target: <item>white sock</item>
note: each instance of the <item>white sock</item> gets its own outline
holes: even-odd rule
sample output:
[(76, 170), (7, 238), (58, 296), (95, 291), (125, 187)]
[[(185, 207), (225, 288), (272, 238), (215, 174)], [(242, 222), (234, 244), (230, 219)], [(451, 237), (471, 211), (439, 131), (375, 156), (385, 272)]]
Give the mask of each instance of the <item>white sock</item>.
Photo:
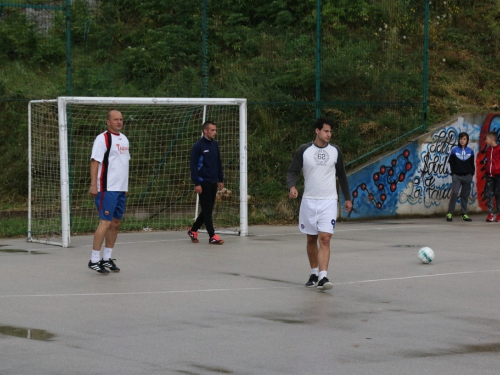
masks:
[(93, 263), (99, 262), (100, 260), (100, 250), (92, 250), (91, 261)]
[(108, 260), (110, 259), (112, 254), (113, 248), (110, 248), (104, 247), (103, 260)]
[(317, 276), (318, 276), (319, 272), (319, 268), (317, 267), (315, 268), (311, 268), (311, 274), (313, 274)]
[(321, 280), (325, 277), (327, 276), (327, 271), (321, 271), (320, 270), (318, 279)]

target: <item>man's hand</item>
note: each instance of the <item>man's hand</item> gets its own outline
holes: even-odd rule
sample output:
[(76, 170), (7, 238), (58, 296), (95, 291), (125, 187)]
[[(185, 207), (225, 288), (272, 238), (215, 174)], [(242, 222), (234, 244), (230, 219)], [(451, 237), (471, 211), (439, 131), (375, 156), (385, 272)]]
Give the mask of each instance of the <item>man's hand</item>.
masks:
[(201, 185), (196, 185), (198, 186), (195, 186), (194, 190), (197, 194), (201, 194), (202, 193), (202, 189)]
[(352, 210), (352, 201), (348, 200), (346, 200), (344, 204), (344, 210), (345, 212), (350, 213)]
[(298, 192), (296, 188), (295, 187), (291, 187), (289, 191), (289, 198), (294, 199), (296, 199), (298, 196)]
[(89, 188), (89, 192), (94, 198), (96, 197), (98, 193), (97, 186), (95, 185), (91, 185), (90, 190)]

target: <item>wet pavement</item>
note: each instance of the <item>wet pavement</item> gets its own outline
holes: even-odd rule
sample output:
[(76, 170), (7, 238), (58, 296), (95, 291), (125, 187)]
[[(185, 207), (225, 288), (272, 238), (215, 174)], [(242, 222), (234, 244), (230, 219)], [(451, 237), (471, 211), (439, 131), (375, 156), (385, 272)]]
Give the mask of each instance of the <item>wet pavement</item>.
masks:
[[(473, 222), (446, 222), (444, 218), (387, 220), (338, 224), (333, 240), (329, 277), (334, 284), (332, 291), (322, 292), (304, 287), (309, 271), (305, 249), (305, 237), (293, 226), (250, 226), (250, 237), (222, 236), (226, 243), (221, 246), (208, 245), (207, 234), (200, 234), (200, 244), (192, 244), (185, 232), (120, 233), (113, 255), (122, 272), (100, 275), (88, 268), (92, 236), (73, 236), (70, 249), (29, 243), (22, 239), (0, 239), (0, 374), (325, 374), (497, 374), (500, 363), (500, 223), (486, 223), (483, 216), (472, 216)], [(427, 266), (419, 262), (416, 251), (425, 245), (435, 251), (435, 260)]]

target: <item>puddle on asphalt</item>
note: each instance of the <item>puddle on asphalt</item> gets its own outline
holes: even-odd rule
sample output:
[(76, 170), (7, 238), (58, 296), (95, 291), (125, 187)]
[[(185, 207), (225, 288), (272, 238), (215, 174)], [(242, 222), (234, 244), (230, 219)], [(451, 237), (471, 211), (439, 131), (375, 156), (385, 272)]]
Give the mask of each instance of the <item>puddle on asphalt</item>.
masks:
[(247, 278), (262, 280), (267, 281), (283, 283), (295, 285), (297, 285), (297, 283), (285, 280), (270, 278), (258, 276), (241, 274), (237, 273), (221, 272), (221, 274), (224, 274), (234, 276), (239, 276)]
[(480, 353), (486, 353), (495, 354), (500, 352), (500, 343), (487, 343), (485, 344), (481, 344), (463, 345), (457, 348), (445, 349), (441, 350), (437, 349), (432, 352), (416, 352), (410, 353), (405, 357), (418, 358), (423, 358), (438, 357), (454, 355), (460, 355)]
[(273, 322), (277, 322), (287, 324), (302, 324), (306, 323), (306, 321), (302, 319), (297, 319), (296, 317), (292, 316), (279, 316), (279, 314), (274, 313), (270, 313), (268, 314), (263, 314), (251, 315), (252, 317), (262, 319), (268, 320)]
[(281, 238), (265, 237), (253, 237), (255, 238), (251, 238), (255, 241), (272, 241), (276, 242), (278, 241), (282, 241), (282, 239)]
[(463, 351), (465, 354), (470, 353), (499, 353), (500, 351), (500, 344), (498, 343), (494, 343), (490, 344), (484, 344), (470, 345), (464, 346), (464, 351)]
[(36, 329), (28, 329), (20, 327), (8, 326), (0, 326), (0, 335), (12, 336), (17, 337), (40, 341), (50, 341), (55, 335), (51, 333), (44, 330)]
[(191, 366), (203, 371), (206, 373), (211, 372), (215, 373), (228, 374), (235, 374), (231, 370), (219, 367), (215, 367), (203, 365), (193, 364)]
[(34, 251), (19, 249), (0, 249), (0, 252), (7, 253), (23, 253), (36, 255), (43, 254), (47, 254), (49, 253), (38, 251)]

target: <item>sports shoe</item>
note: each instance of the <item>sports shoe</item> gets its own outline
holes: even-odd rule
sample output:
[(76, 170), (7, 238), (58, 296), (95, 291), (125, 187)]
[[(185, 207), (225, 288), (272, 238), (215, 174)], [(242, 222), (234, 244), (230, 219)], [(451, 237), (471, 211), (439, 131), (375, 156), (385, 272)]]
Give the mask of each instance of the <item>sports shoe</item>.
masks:
[(191, 239), (193, 243), (199, 243), (198, 236), (198, 232), (194, 231), (193, 232), (190, 228), (187, 233)]
[(467, 214), (463, 214), (462, 216), (462, 220), (465, 221), (472, 221), (472, 220)]
[(210, 236), (209, 243), (209, 244), (213, 244), (220, 245), (224, 243), (225, 242), (216, 235), (215, 235), (211, 237)]
[(318, 279), (318, 275), (312, 274), (311, 274), (309, 279), (305, 286), (309, 288), (314, 287), (317, 285)]
[(494, 220), (494, 215), (491, 213), (487, 216), (486, 221), (489, 222), (493, 222)]
[(90, 261), (89, 260), (88, 267), (89, 268), (96, 271), (97, 272), (103, 274), (107, 274), (110, 272), (107, 270), (102, 266), (101, 265), (101, 261), (93, 263)]
[(333, 288), (333, 284), (331, 283), (327, 277), (323, 277), (318, 283), (317, 285), (317, 289), (320, 290), (329, 290)]
[(119, 269), (113, 261), (117, 259), (111, 259), (107, 260), (101, 259), (100, 264), (103, 268), (105, 267), (110, 269), (111, 271), (118, 272), (120, 271), (120, 267)]
[(450, 222), (454, 219), (452, 219), (452, 214), (450, 213), (449, 212), (446, 216), (446, 221)]
[(495, 222), (499, 222), (500, 220), (500, 213), (499, 213), (496, 215)]

